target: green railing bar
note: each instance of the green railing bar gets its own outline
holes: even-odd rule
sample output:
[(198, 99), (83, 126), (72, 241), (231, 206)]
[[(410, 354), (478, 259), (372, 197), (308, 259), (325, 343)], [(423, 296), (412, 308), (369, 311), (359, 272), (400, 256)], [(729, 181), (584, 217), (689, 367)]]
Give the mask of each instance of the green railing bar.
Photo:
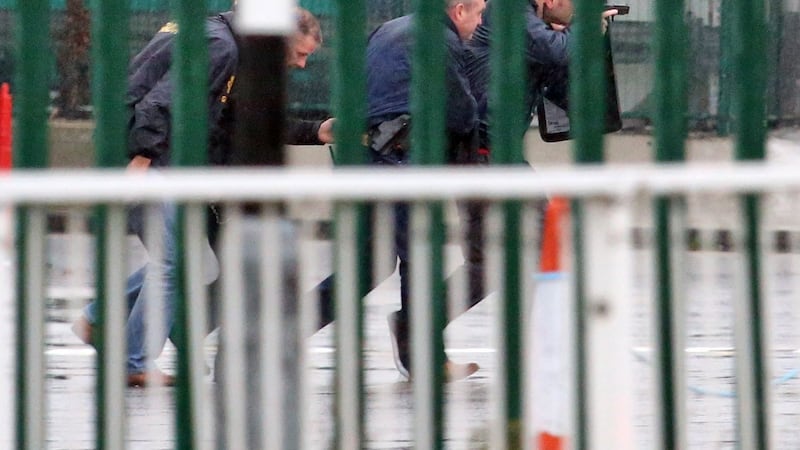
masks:
[[(591, 0), (576, 0), (575, 5), (576, 10), (572, 28), (570, 63), (570, 92), (569, 96), (571, 132), (574, 137), (573, 147), (574, 159), (578, 164), (599, 163), (603, 161), (603, 128), (605, 121), (604, 89), (598, 89), (597, 86), (605, 86), (604, 52), (599, 19), (602, 11), (602, 2)], [(586, 305), (584, 254), (582, 231), (584, 216), (582, 201), (574, 201), (571, 207), (574, 215), (573, 228), (573, 235), (575, 254), (575, 335), (576, 349), (575, 450), (584, 450), (588, 448), (589, 419), (587, 415), (589, 381), (587, 375), (587, 358), (585, 346), (587, 324), (585, 315)]]
[[(737, 348), (750, 350), (737, 353), (739, 429), (740, 448), (770, 449), (768, 414), (768, 382), (763, 322), (765, 316), (762, 301), (762, 266), (760, 248), (760, 200), (756, 194), (747, 194), (742, 196), (744, 227), (745, 251), (748, 256), (746, 275), (750, 283), (747, 287), (746, 306), (748, 321), (746, 330), (736, 330), (743, 334), (737, 342)], [(737, 118), (736, 157), (740, 161), (763, 160), (765, 155), (766, 113), (765, 95), (768, 64), (766, 60), (766, 37), (764, 33), (753, 33), (752, 29), (767, 29), (765, 5), (762, 0), (739, 0), (733, 12), (733, 41), (735, 77), (735, 100)]]
[(573, 200), (570, 204), (572, 223), (573, 250), (575, 257), (573, 264), (574, 268), (574, 285), (575, 293), (573, 301), (573, 310), (575, 314), (572, 324), (575, 347), (574, 363), (575, 367), (574, 380), (575, 384), (574, 413), (572, 418), (574, 425), (574, 450), (585, 450), (589, 448), (588, 441), (589, 420), (588, 415), (588, 398), (587, 391), (589, 384), (587, 373), (587, 364), (586, 339), (587, 329), (585, 313), (586, 305), (586, 269), (583, 258), (585, 251), (581, 225), (584, 221), (585, 214), (582, 201)]
[[(365, 0), (336, 0), (336, 6), (335, 61), (334, 103), (336, 107), (336, 118), (337, 165), (361, 165), (367, 163), (367, 154), (362, 144), (366, 112), (366, 83), (365, 66), (367, 17)], [(357, 430), (351, 430), (362, 446), (365, 441), (364, 419), (365, 415), (363, 360), (364, 329), (362, 299), (369, 292), (371, 285), (372, 260), (367, 233), (370, 225), (369, 208), (363, 205), (355, 207), (356, 247), (357, 275), (355, 297), (343, 298), (341, 288), (335, 291), (337, 309), (347, 301), (356, 304), (356, 341), (359, 357), (357, 361), (356, 380), (341, 380), (357, 384), (359, 395), (357, 400), (358, 414)], [(342, 329), (343, 321), (336, 320), (337, 356), (342, 354), (342, 336), (349, 331)], [(344, 445), (340, 438), (345, 434), (341, 420), (336, 420), (337, 443)], [(337, 366), (337, 377), (341, 378), (343, 373), (343, 360)], [(337, 205), (336, 216), (338, 225), (342, 213), (342, 205)], [(341, 400), (337, 391), (337, 405), (342, 405)], [(337, 242), (336, 250), (337, 254), (341, 251)]]
[(492, 119), (491, 132), (493, 164), (520, 164), (524, 162), (523, 145), (523, 137), (528, 125), (522, 100), (525, 96), (526, 75), (525, 71), (525, 26), (524, 7), (526, 0), (493, 0), (497, 3), (492, 9), (493, 16), (491, 50), (491, 87), (490, 104)]
[[(413, 48), (411, 106), (413, 122), (411, 132), (412, 139), (411, 158), (413, 164), (436, 165), (445, 163), (445, 107), (446, 102), (445, 85), (445, 63), (446, 49), (444, 40), (445, 30), (443, 23), (445, 3), (441, 0), (415, 0), (414, 44)], [(431, 217), (431, 229), (428, 237), (431, 247), (430, 263), (431, 272), (431, 303), (433, 323), (430, 345), (433, 352), (433, 384), (431, 392), (434, 409), (432, 413), (433, 439), (430, 450), (437, 450), (443, 448), (444, 424), (444, 391), (443, 387), (444, 379), (443, 369), (445, 361), (441, 351), (444, 347), (443, 332), (446, 316), (446, 302), (443, 275), (443, 257), (441, 245), (444, 241), (444, 216), (441, 204), (430, 205)], [(415, 372), (423, 369), (415, 366)], [(410, 317), (415, 316), (412, 310)]]
[[(93, 61), (93, 101), (96, 106), (95, 159), (97, 167), (119, 167), (124, 164), (126, 143), (126, 112), (123, 106), (126, 83), (128, 11), (126, 2), (122, 0), (97, 2), (94, 9), (92, 23)], [(124, 346), (112, 349), (107, 344), (105, 333), (99, 331), (94, 338), (99, 363), (97, 367), (96, 424), (96, 447), (100, 449), (117, 448), (124, 437), (123, 425), (111, 419), (120, 416), (107, 409), (125, 399), (108, 398), (115, 390), (106, 388), (109, 382), (122, 381), (108, 379), (115, 370), (107, 366), (109, 352), (116, 354), (126, 350)], [(96, 264), (96, 298), (98, 302), (98, 313), (97, 330), (105, 330), (111, 302), (124, 302), (123, 298), (110, 298), (107, 281), (110, 270), (124, 271), (124, 267), (112, 268), (106, 264)], [(99, 226), (96, 233), (96, 261), (107, 261), (107, 238), (113, 232), (107, 229), (107, 206), (98, 206), (94, 212), (96, 222)]]
[(603, 161), (603, 135), (606, 111), (605, 100), (605, 90), (597, 87), (606, 85), (605, 80), (604, 39), (601, 35), (600, 20), (603, 4), (594, 0), (576, 0), (576, 11), (572, 29), (570, 73), (570, 96), (569, 100), (570, 110), (571, 132), (574, 137), (573, 150), (576, 163), (599, 163)]
[(93, 89), (95, 109), (96, 129), (94, 138), (96, 166), (105, 168), (125, 166), (127, 154), (125, 150), (127, 143), (126, 119), (127, 115), (124, 107), (126, 87), (126, 70), (128, 62), (128, 30), (129, 12), (125, 0), (105, 0), (97, 4), (93, 15), (92, 30), (93, 35), (92, 42), (93, 60)]
[[(508, 165), (524, 163), (523, 138), (527, 126), (523, 102), (525, 95), (525, 29), (524, 0), (494, 0), (498, 3), (493, 8), (491, 54), (491, 110), (493, 126), (491, 136), (494, 162)], [(507, 429), (507, 447), (521, 449), (522, 445), (524, 383), (522, 378), (524, 357), (522, 347), (523, 327), (522, 289), (521, 256), (522, 245), (520, 232), (521, 208), (519, 201), (509, 201), (504, 204), (505, 223), (504, 246), (504, 309), (502, 313), (504, 318), (503, 341), (506, 365), (502, 369), (505, 382), (504, 400)]]
[(446, 48), (444, 42), (444, 2), (440, 0), (433, 1), (417, 0), (416, 5), (412, 77), (411, 105), (413, 121), (411, 158), (413, 163), (429, 165), (445, 164), (445, 107), (446, 102), (445, 85), (445, 64)]
[[(678, 335), (683, 328), (674, 325), (676, 320), (686, 320), (678, 316), (683, 308), (678, 308), (673, 290), (675, 277), (680, 275), (673, 270), (671, 213), (673, 206), (680, 209), (684, 204), (679, 200), (660, 197), (655, 199), (656, 251), (657, 294), (656, 315), (656, 342), (658, 353), (660, 408), (658, 412), (660, 448), (678, 450), (686, 447), (683, 398), (680, 380), (684, 375), (682, 371), (683, 363), (682, 336)], [(658, 162), (675, 162), (684, 160), (685, 151), (688, 71), (687, 59), (688, 41), (688, 31), (683, 15), (675, 12), (684, 10), (684, 0), (658, 0), (655, 5), (656, 19), (654, 38), (655, 64), (655, 108), (656, 158)]]
[(780, 71), (781, 63), (781, 36), (783, 29), (784, 13), (782, 0), (768, 0), (767, 22), (771, 25), (767, 30), (768, 34), (768, 50), (767, 72), (769, 75), (769, 84), (767, 90), (767, 98), (773, 100), (769, 103), (767, 114), (770, 119), (780, 120), (781, 116), (783, 101), (780, 91), (781, 76)]
[(721, 23), (719, 32), (720, 36), (719, 88), (718, 97), (717, 126), (717, 134), (720, 136), (728, 136), (731, 132), (733, 119), (732, 116), (732, 110), (733, 106), (732, 101), (734, 79), (733, 78), (733, 64), (734, 52), (732, 48), (734, 37), (734, 33), (732, 17), (735, 0), (721, 0), (719, 11)]
[(360, 165), (367, 162), (367, 154), (362, 144), (366, 113), (366, 81), (365, 68), (366, 30), (366, 0), (337, 0), (335, 44), (336, 59), (334, 68), (335, 72), (334, 98), (337, 120), (335, 130), (337, 147), (337, 164), (350, 165)]
[[(49, 9), (47, 0), (26, 0), (21, 6), (18, 15), (16, 65), (17, 69), (16, 122), (13, 157), (15, 167), (23, 169), (46, 167), (47, 162), (47, 129), (48, 77), (52, 56), (49, 51), (48, 34), (40, 31), (49, 29)], [(44, 447), (44, 411), (43, 396), (44, 386), (34, 381), (43, 378), (44, 367), (31, 367), (32, 362), (38, 357), (34, 352), (43, 353), (44, 349), (31, 344), (42, 342), (43, 337), (31, 335), (40, 327), (28, 327), (27, 321), (36, 317), (29, 317), (26, 311), (27, 305), (42, 300), (32, 296), (28, 286), (31, 281), (28, 270), (17, 270), (16, 376), (16, 443), (18, 449), (39, 449)], [(27, 236), (34, 211), (21, 206), (17, 210), (16, 249), (27, 249), (31, 240), (41, 236)], [(17, 268), (27, 268), (33, 261), (28, 261), (26, 251), (19, 251), (17, 255)], [(30, 377), (31, 373), (43, 375), (41, 377)]]
[[(171, 147), (173, 166), (203, 166), (207, 161), (207, 152), (196, 149), (207, 149), (208, 133), (208, 112), (207, 108), (208, 90), (208, 54), (204, 10), (197, 10), (194, 0), (178, 0), (172, 2), (172, 9), (179, 26), (173, 57), (172, 74), (174, 81)], [(191, 352), (203, 350), (191, 348), (188, 331), (190, 325), (189, 316), (192, 299), (187, 297), (189, 291), (186, 261), (184, 257), (185, 243), (185, 207), (180, 206), (177, 211), (175, 238), (177, 260), (175, 269), (177, 276), (175, 298), (166, 300), (175, 302), (176, 314), (174, 333), (178, 350), (176, 400), (176, 448), (183, 450), (193, 449), (198, 438), (199, 431), (194, 428), (195, 421), (191, 420), (197, 399), (193, 398), (191, 384), (201, 382), (201, 378), (191, 374)]]

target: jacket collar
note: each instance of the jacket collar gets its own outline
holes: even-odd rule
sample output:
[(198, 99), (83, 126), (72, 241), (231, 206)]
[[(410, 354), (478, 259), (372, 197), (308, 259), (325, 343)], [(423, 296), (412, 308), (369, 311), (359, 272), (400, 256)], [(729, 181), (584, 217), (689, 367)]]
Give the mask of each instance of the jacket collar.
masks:
[(455, 24), (451, 18), (445, 13), (443, 17), (444, 17), (444, 23), (448, 29), (455, 33), (456, 36), (459, 36), (458, 30)]

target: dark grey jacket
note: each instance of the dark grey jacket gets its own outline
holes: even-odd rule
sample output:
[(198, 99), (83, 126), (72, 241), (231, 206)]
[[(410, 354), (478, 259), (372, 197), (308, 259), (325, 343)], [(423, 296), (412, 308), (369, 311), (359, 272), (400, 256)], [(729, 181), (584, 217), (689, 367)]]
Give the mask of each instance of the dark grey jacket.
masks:
[[(178, 29), (175, 24), (169, 23), (163, 27), (131, 62), (129, 69), (126, 102), (129, 114), (129, 157), (142, 156), (151, 159), (154, 166), (165, 166), (169, 164), (169, 153), (172, 95), (173, 88), (170, 76), (173, 42)], [(211, 165), (225, 165), (230, 163), (231, 153), (231, 135), (233, 124), (233, 105), (235, 97), (235, 75), (238, 63), (238, 48), (231, 24), (233, 13), (229, 11), (209, 18), (206, 22), (209, 62), (208, 119), (209, 129), (208, 160)], [(317, 134), (321, 121), (288, 120), (287, 144), (319, 144)]]
[[(567, 68), (569, 61), (569, 44), (570, 34), (569, 29), (562, 31), (556, 31), (538, 17), (535, 4), (528, 3), (525, 10), (526, 34), (526, 43), (525, 52), (527, 67), (527, 79), (525, 103), (525, 117), (521, 119), (520, 127), (526, 127), (531, 119), (531, 114), (540, 97), (546, 90), (548, 98), (561, 105), (566, 105), (568, 81)], [(488, 120), (489, 87), (490, 81), (490, 45), (492, 24), (491, 19), (491, 9), (493, 5), (489, 3), (483, 17), (483, 21), (466, 46), (466, 71), (472, 91), (477, 101), (481, 128), (485, 131)]]

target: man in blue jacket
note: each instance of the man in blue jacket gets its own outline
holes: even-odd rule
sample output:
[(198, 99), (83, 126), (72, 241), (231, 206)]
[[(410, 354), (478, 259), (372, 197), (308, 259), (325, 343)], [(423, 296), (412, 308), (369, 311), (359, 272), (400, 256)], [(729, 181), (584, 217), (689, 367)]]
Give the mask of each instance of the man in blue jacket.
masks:
[[(171, 67), (174, 38), (178, 30), (176, 23), (168, 23), (160, 30), (140, 53), (133, 58), (129, 67), (126, 103), (129, 113), (128, 171), (139, 172), (169, 166), (172, 93)], [(161, 372), (152, 361), (157, 355), (148, 355), (145, 343), (145, 308), (156, 307), (164, 324), (155, 327), (159, 353), (174, 323), (175, 264), (177, 256), (174, 243), (175, 205), (161, 204), (159, 210), (159, 227), (163, 226), (161, 258), (151, 258), (147, 265), (130, 276), (126, 286), (129, 314), (127, 326), (127, 356), (128, 386), (144, 386), (148, 384), (174, 385), (174, 377)], [(209, 18), (206, 22), (209, 62), (208, 118), (209, 127), (208, 160), (210, 165), (229, 165), (232, 153), (233, 106), (236, 96), (235, 79), (238, 62), (238, 49), (232, 25), (233, 10)], [(286, 63), (289, 68), (304, 68), (308, 57), (322, 42), (319, 22), (309, 11), (297, 9), (297, 31), (290, 41)], [(333, 118), (323, 121), (288, 120), (287, 143), (296, 144), (319, 144), (333, 142)], [(89, 304), (73, 325), (73, 330), (86, 344), (92, 344), (97, 304)], [(144, 234), (144, 215), (139, 206), (130, 211), (129, 226), (148, 246)], [(209, 237), (213, 242), (217, 227), (216, 221), (209, 220)], [(150, 291), (158, 292), (161, 299), (150, 298)]]
[[(544, 95), (563, 109), (567, 109), (570, 26), (574, 11), (572, 0), (529, 0), (525, 9), (525, 25), (526, 29), (525, 58), (527, 65), (527, 84), (525, 94), (525, 116), (520, 118), (520, 133), (524, 133), (530, 123), (532, 114), (541, 96)], [(489, 2), (483, 22), (475, 31), (467, 46), (465, 59), (466, 71), (474, 95), (478, 103), (480, 122), (481, 148), (491, 148), (488, 141), (490, 65), (491, 11), (493, 5)], [(606, 19), (617, 14), (617, 10), (603, 11), (600, 25), (605, 32), (607, 24)]]
[[(371, 143), (369, 152), (373, 164), (391, 166), (411, 164), (408, 130), (413, 119), (410, 115), (411, 66), (413, 39), (413, 16), (409, 15), (386, 22), (372, 33), (367, 44), (367, 118)], [(448, 144), (446, 160), (449, 164), (465, 164), (478, 163), (484, 157), (477, 152), (478, 105), (473, 95), (464, 68), (464, 44), (481, 22), (485, 4), (485, 0), (447, 0), (444, 21), (447, 51), (446, 68), (446, 129)], [(395, 248), (399, 262), (398, 268), (401, 280), (401, 309), (389, 316), (395, 363), (400, 373), (408, 379), (412, 373), (409, 343), (409, 243), (408, 239), (409, 211), (407, 203), (395, 204)], [(462, 220), (466, 220), (468, 230), (465, 269), (471, 275), (479, 264), (482, 272), (482, 254), (477, 230), (469, 225), (476, 222), (467, 204), (462, 210)], [(321, 317), (320, 328), (334, 320), (333, 288), (333, 275), (318, 286)], [(447, 378), (451, 380), (467, 377), (479, 369), (476, 363), (460, 364), (447, 360), (444, 370)], [(374, 287), (382, 280), (373, 280)], [(480, 272), (474, 279), (483, 278)]]

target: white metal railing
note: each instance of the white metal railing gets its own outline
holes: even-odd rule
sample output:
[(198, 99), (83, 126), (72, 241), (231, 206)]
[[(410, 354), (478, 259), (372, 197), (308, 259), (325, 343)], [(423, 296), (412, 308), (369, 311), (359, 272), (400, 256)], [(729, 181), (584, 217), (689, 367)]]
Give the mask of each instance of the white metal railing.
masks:
[(550, 168), (534, 172), (526, 168), (460, 168), (456, 170), (444, 168), (410, 168), (392, 172), (389, 178), (382, 169), (272, 169), (166, 170), (154, 175), (121, 175), (120, 171), (85, 170), (65, 171), (18, 171), (0, 178), (0, 202), (7, 203), (73, 204), (171, 200), (190, 201), (250, 201), (322, 199), (378, 201), (401, 199), (430, 200), (470, 198), (503, 199), (557, 194), (570, 197), (622, 196), (639, 194), (658, 195), (722, 192), (734, 194), (776, 190), (796, 187), (799, 183), (794, 164), (764, 162), (744, 163), (715, 163), (640, 165)]
[[(415, 169), (384, 171), (378, 169), (296, 170), (241, 170), (167, 171), (151, 176), (124, 175), (119, 172), (83, 171), (16, 172), (0, 178), (0, 204), (30, 206), (33, 228), (28, 230), (30, 289), (41, 290), (45, 207), (56, 205), (112, 204), (106, 225), (114, 230), (105, 265), (119, 264), (124, 225), (122, 205), (139, 202), (174, 201), (191, 205), (186, 212), (189, 296), (195, 299), (205, 296), (202, 255), (202, 210), (197, 204), (211, 202), (234, 205), (244, 201), (270, 202), (283, 201), (328, 200), (344, 205), (354, 201), (443, 201), (478, 198), (499, 201), (508, 199), (533, 200), (552, 195), (587, 200), (583, 225), (587, 296), (587, 364), (589, 375), (590, 448), (637, 448), (633, 421), (635, 399), (631, 389), (632, 348), (653, 348), (652, 343), (630, 342), (633, 289), (630, 284), (642, 262), (635, 254), (630, 230), (635, 227), (634, 215), (655, 196), (683, 196), (712, 193), (759, 194), (800, 190), (796, 166), (765, 163), (579, 167), (533, 171), (525, 168)], [(284, 396), (298, 395), (308, 401), (308, 370), (303, 370), (299, 380), (288, 379), (276, 352), (284, 346), (280, 333), (285, 324), (277, 320), (282, 305), (264, 299), (287, 296), (280, 271), (269, 267), (286, 267), (283, 252), (300, 244), (298, 239), (283, 232), (283, 216), (276, 210), (267, 210), (259, 217), (265, 226), (254, 228), (235, 213), (223, 228), (222, 257), (229, 261), (245, 261), (221, 268), (225, 298), (247, 296), (247, 264), (270, 263), (260, 265), (261, 294), (266, 345), (262, 349), (260, 374), (242, 372), (247, 354), (237, 347), (227, 353), (226, 377), (231, 389), (223, 403), (204, 401), (209, 410), (220, 408), (228, 420), (223, 448), (247, 448), (247, 421), (257, 420), (270, 445), (287, 447), (295, 434), (304, 437), (301, 447), (321, 444), (310, 437), (310, 411), (287, 411)], [(358, 360), (357, 335), (345, 334), (338, 343), (347, 371), (335, 389), (342, 395), (337, 412), (344, 442), (360, 447), (368, 447), (359, 434), (358, 386), (355, 382)], [(120, 352), (107, 361), (112, 380), (106, 393), (109, 416), (104, 427), (120, 430), (114, 442), (124, 446), (124, 392), (113, 380), (123, 377), (123, 305), (117, 303), (109, 312), (112, 322), (106, 324), (110, 347)], [(341, 209), (337, 238), (342, 265), (339, 286), (352, 285), (356, 280), (352, 235), (356, 228), (350, 208)], [(191, 417), (198, 434), (196, 448), (212, 448), (215, 429), (204, 426), (210, 418), (200, 412), (206, 395), (202, 386), (203, 354), (192, 354), (193, 397), (198, 399), (198, 414)], [(500, 212), (493, 208), (489, 213), (491, 278), (503, 278)], [(282, 386), (296, 382), (297, 392), (257, 397), (246, 389), (246, 379), (252, 375)], [(190, 313), (190, 343), (202, 347), (204, 310)], [(41, 305), (32, 304), (26, 315), (37, 336), (43, 338)], [(417, 443), (432, 440), (426, 414), (419, 413), (415, 430)], [(31, 374), (32, 402), (42, 403), (44, 374)], [(229, 303), (221, 311), (229, 324), (245, 320), (245, 312)], [(109, 292), (122, 299), (121, 272), (110, 271), (107, 281)], [(504, 443), (506, 423), (487, 416), (496, 443)], [(241, 405), (249, 401), (260, 402), (265, 413), (260, 419), (253, 419)], [(423, 280), (414, 292), (423, 297), (431, 272), (417, 266), (414, 275)], [(337, 319), (353, 326), (358, 309), (348, 305)], [(241, 329), (226, 327), (223, 331), (230, 342), (242, 342), (246, 337)], [(537, 240), (529, 232), (536, 210), (525, 207), (527, 243)], [(41, 411), (32, 407), (31, 429), (43, 430)], [(301, 308), (300, 329), (309, 329), (313, 314)], [(414, 236), (416, 253), (427, 250), (424, 233)], [(424, 211), (415, 213), (415, 227), (430, 227)], [(430, 383), (428, 373), (413, 381), (418, 393)], [(734, 326), (736, 335), (744, 335), (748, 320), (739, 319)], [(501, 397), (504, 380), (499, 376), (490, 391)], [(29, 367), (42, 366), (42, 355), (33, 351)], [(308, 364), (305, 349), (297, 354), (301, 368)], [(310, 258), (298, 250), (300, 271)], [(685, 217), (676, 213), (677, 225), (685, 224)], [(501, 350), (496, 369), (505, 366)], [(686, 380), (674, 380), (675, 386), (685, 388)], [(423, 394), (416, 401), (431, 408)], [(488, 283), (499, 290), (500, 279)], [(423, 314), (417, 318), (425, 323), (431, 318)], [(681, 242), (674, 242), (677, 251), (683, 249)], [(34, 350), (43, 346), (36, 340)]]

